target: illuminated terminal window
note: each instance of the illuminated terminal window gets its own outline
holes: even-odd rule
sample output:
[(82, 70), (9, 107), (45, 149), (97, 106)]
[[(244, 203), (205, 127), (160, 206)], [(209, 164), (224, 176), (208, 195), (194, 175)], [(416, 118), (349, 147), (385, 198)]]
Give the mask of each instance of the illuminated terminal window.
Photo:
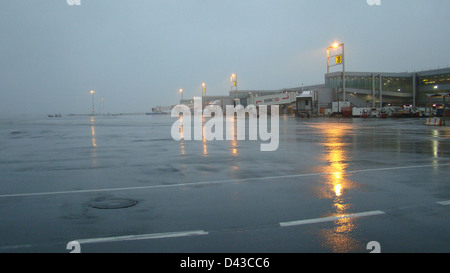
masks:
[[(412, 93), (413, 87), (412, 77), (386, 77), (382, 76), (382, 87), (383, 91), (392, 92)], [(371, 75), (365, 76), (346, 76), (346, 87), (349, 88), (372, 90), (373, 86), (373, 79)], [(326, 77), (326, 87), (331, 88), (342, 88), (342, 77), (336, 76)], [(379, 76), (375, 76), (375, 89), (379, 91), (380, 80)]]
[(446, 84), (450, 83), (450, 74), (443, 74), (439, 75), (436, 75), (420, 77), (419, 80), (419, 85), (423, 86), (432, 85)]

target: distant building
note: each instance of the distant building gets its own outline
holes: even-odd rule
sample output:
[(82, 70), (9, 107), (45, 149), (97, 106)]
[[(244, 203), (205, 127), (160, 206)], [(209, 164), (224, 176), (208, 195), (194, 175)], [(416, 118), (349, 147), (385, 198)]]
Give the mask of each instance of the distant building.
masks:
[[(443, 93), (450, 92), (450, 68), (443, 68), (434, 70), (406, 73), (372, 72), (346, 72), (345, 100), (352, 106), (359, 107), (377, 107), (389, 105), (399, 105), (426, 106), (430, 101), (430, 96), (433, 103), (442, 102), (438, 95)], [(325, 73), (325, 84), (280, 89), (276, 90), (228, 90), (228, 96), (208, 96), (202, 97), (204, 105), (211, 104), (219, 104), (224, 110), (227, 105), (235, 105), (240, 104), (244, 106), (255, 103), (270, 105), (272, 100), (277, 98), (276, 94), (286, 94), (295, 93), (296, 99), (282, 100), (278, 103), (281, 113), (304, 112), (308, 116), (327, 114), (325, 110), (332, 108), (332, 102), (343, 102), (342, 81), (342, 72)], [(180, 104), (193, 105), (193, 99), (183, 99)]]
[[(381, 103), (383, 106), (387, 104), (402, 105), (425, 106), (429, 101), (429, 95), (435, 93), (450, 92), (450, 68), (439, 69), (426, 71), (406, 73), (368, 72), (346, 72), (346, 100), (359, 107), (367, 106), (374, 107), (379, 107)], [(325, 86), (332, 89), (339, 94), (339, 98), (343, 99), (342, 90), (342, 72), (333, 72), (325, 75)]]

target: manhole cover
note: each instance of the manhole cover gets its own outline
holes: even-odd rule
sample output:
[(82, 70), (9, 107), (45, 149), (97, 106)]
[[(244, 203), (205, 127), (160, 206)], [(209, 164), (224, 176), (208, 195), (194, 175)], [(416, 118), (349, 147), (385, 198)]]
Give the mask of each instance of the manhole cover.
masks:
[(101, 209), (116, 209), (127, 208), (133, 206), (137, 204), (137, 201), (129, 199), (107, 199), (109, 200), (104, 200), (92, 202), (90, 205), (94, 208)]

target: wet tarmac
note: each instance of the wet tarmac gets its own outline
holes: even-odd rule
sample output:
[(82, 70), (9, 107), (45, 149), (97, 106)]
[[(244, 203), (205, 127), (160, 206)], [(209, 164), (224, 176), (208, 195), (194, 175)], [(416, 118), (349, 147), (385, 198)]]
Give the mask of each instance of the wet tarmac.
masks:
[[(82, 252), (194, 252), (199, 253), (244, 252), (256, 253), (273, 252), (368, 252), (368, 242), (377, 241), (383, 252), (450, 252), (450, 127), (423, 126), (424, 119), (336, 119), (332, 118), (300, 119), (284, 116), (280, 117), (280, 142), (277, 152), (260, 152), (260, 141), (174, 141), (170, 133), (174, 119), (164, 116), (120, 116), (116, 117), (65, 117), (54, 119), (35, 117), (0, 118), (0, 252), (70, 252), (66, 248), (70, 241), (79, 241)], [(100, 209), (92, 204), (104, 205)]]

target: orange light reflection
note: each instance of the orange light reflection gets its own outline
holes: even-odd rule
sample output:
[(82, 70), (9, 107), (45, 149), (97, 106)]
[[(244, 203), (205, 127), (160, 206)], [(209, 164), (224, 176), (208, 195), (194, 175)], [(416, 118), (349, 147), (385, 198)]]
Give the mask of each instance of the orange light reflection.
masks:
[[(334, 124), (326, 124), (316, 127), (324, 136), (324, 143), (322, 143), (325, 149), (324, 160), (328, 164), (319, 171), (325, 174), (325, 181), (319, 190), (319, 197), (333, 200), (332, 209), (327, 216), (337, 216), (350, 213), (351, 204), (345, 194), (347, 190), (351, 188), (353, 183), (349, 179), (349, 175), (347, 172), (349, 158), (347, 148), (348, 144), (345, 142), (345, 138), (349, 131), (352, 127), (345, 124), (336, 123)], [(358, 241), (351, 237), (351, 233), (357, 228), (354, 218), (343, 218), (336, 221), (333, 228), (327, 229), (323, 229), (319, 232), (319, 236), (324, 240), (324, 246), (330, 249), (334, 252), (348, 252), (357, 249), (358, 245)]]
[(95, 135), (95, 120), (93, 116), (91, 118), (91, 124), (92, 122), (91, 128), (92, 140), (92, 144), (94, 148), (97, 147)]
[(90, 122), (91, 120), (91, 127), (90, 125), (91, 130), (91, 134), (92, 148), (93, 146), (92, 153), (92, 161), (93, 167), (97, 167), (97, 163), (98, 165), (96, 150), (97, 146), (96, 139), (95, 124), (95, 120), (94, 116), (91, 116)]
[(202, 120), (202, 134), (203, 138), (202, 136), (203, 148), (203, 155), (208, 155), (208, 143), (205, 136), (206, 134), (205, 122), (205, 118), (203, 115)]
[(181, 139), (180, 142), (180, 149), (181, 151), (180, 150), (181, 155), (185, 155), (185, 149), (184, 140), (184, 136), (183, 119), (183, 115), (180, 115), (180, 126), (179, 130)]

